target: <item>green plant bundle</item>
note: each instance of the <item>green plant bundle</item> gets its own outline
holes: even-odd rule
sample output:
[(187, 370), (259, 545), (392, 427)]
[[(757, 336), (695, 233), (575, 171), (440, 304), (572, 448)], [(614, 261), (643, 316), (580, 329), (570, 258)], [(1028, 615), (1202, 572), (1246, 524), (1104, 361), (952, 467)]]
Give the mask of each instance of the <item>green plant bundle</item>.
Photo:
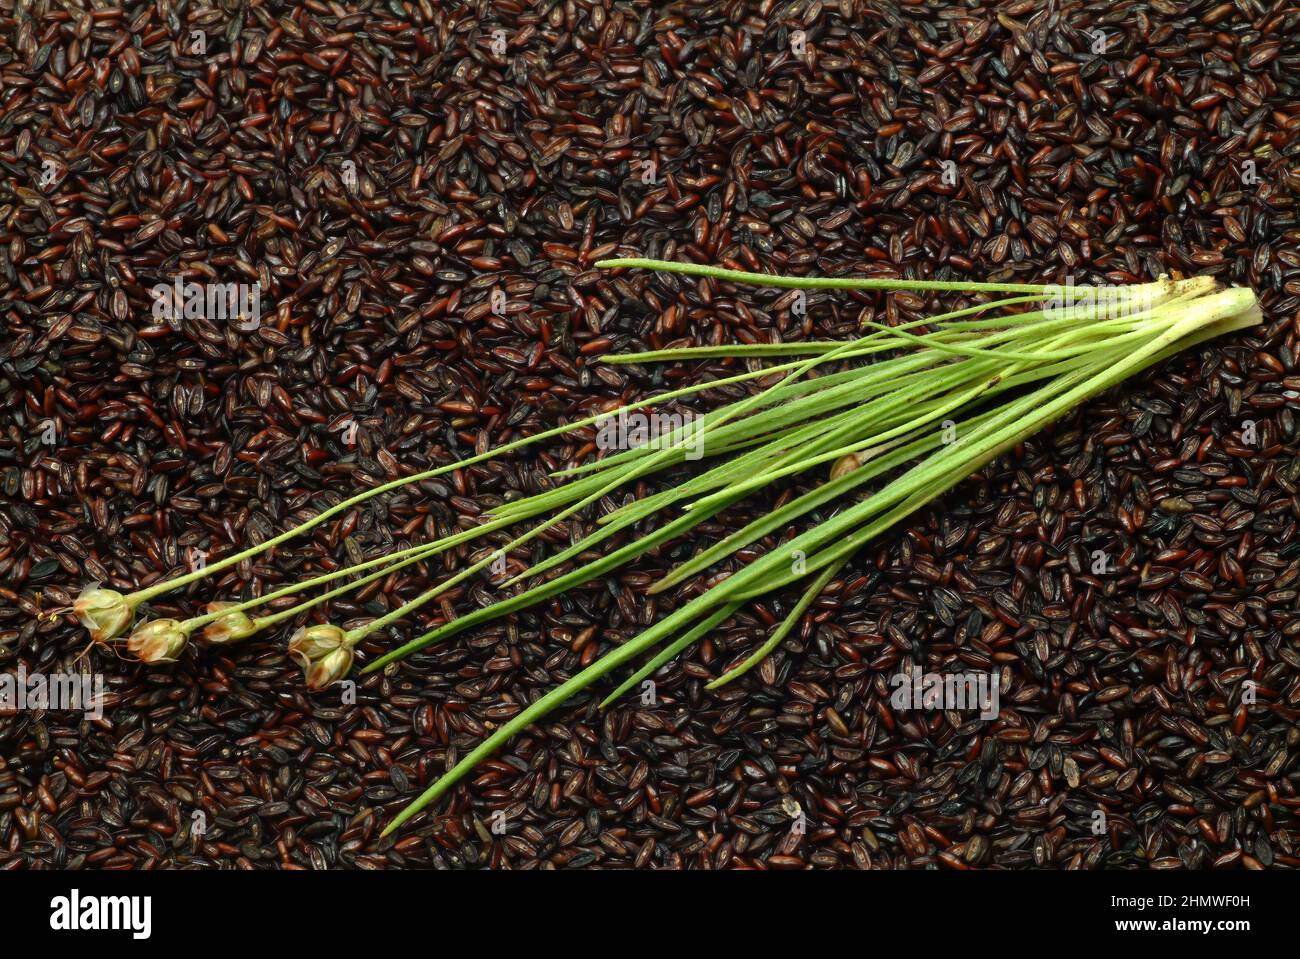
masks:
[[(627, 501), (602, 515), (588, 535), (500, 584), (520, 591), (438, 626), (377, 658), (362, 671), (371, 672), (436, 642), (552, 598), (690, 532), (747, 497), (796, 478), (802, 490), (713, 544), (703, 545), (651, 588), (657, 593), (708, 573), (713, 585), (518, 712), (413, 801), (384, 830), (389, 834), (434, 801), (516, 734), (616, 668), (650, 657), (603, 700), (606, 705), (756, 599), (798, 583), (801, 595), (766, 643), (709, 685), (713, 689), (749, 671), (781, 643), (850, 558), (875, 537), (1082, 402), (1181, 349), (1259, 322), (1259, 310), (1249, 289), (1216, 290), (1209, 278), (1159, 282), (1060, 297), (1060, 288), (1044, 285), (775, 276), (653, 260), (608, 260), (600, 268), (641, 268), (699, 276), (711, 281), (810, 289), (932, 290), (1008, 296), (893, 327), (868, 324), (870, 330), (852, 341), (683, 348), (607, 357), (606, 362), (643, 363), (724, 357), (779, 361), (770, 366), (672, 391), (624, 409), (673, 403), (707, 389), (764, 379), (769, 385), (640, 445), (557, 473), (554, 488), (501, 505), (484, 523), (236, 604), (214, 604), (206, 614), (185, 621), (157, 620), (137, 628), (129, 646), (149, 662), (173, 659), (192, 630), (203, 628), (210, 642), (235, 641), (302, 614), (330, 598), (469, 542), (509, 529), (511, 539), (387, 614), (347, 631), (325, 624), (298, 630), (290, 644), (314, 688), (339, 679), (351, 669), (353, 647), (469, 578), (491, 568), (562, 522), (645, 478), (704, 457), (696, 472), (674, 487)], [(288, 531), (207, 567), (125, 596), (93, 585), (79, 598), (76, 612), (98, 641), (109, 642), (126, 629), (140, 603), (266, 550), (380, 493), (485, 460), (557, 435), (599, 427), (606, 412), (359, 493)], [(339, 581), (345, 582), (271, 615), (249, 619), (248, 609)], [(777, 542), (758, 558), (721, 576), (738, 551), (764, 540)]]

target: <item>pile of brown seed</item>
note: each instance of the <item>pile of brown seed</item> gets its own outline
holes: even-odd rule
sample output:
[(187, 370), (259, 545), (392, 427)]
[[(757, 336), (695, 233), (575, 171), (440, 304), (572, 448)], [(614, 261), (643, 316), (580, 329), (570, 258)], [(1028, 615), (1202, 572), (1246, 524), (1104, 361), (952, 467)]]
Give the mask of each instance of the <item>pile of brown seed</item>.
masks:
[[(376, 838), (391, 816), (499, 723), (701, 587), (647, 600), (644, 588), (698, 544), (680, 543), (548, 604), (364, 678), (351, 705), (337, 688), (308, 697), (278, 635), (225, 651), (190, 648), (176, 667), (150, 671), (96, 650), (86, 660), (109, 686), (104, 719), (40, 710), (0, 712), (0, 867), (861, 867), (1290, 868), (1299, 864), (1300, 697), (1300, 225), (1297, 221), (1300, 10), (1279, 0), (965, 3), (517, 0), (162, 5), (130, 0), (87, 12), (39, 1), (0, 10), (0, 670), (50, 673), (73, 666), (86, 638), (67, 618), (41, 619), (92, 579), (125, 590), (270, 536), (349, 492), (681, 383), (735, 371), (728, 361), (640, 369), (599, 365), (602, 354), (665, 345), (848, 337), (866, 317), (895, 323), (953, 303), (952, 298), (816, 293), (801, 316), (790, 292), (593, 269), (614, 252), (775, 271), (1114, 283), (1199, 272), (1257, 291), (1267, 326), (1178, 357), (1038, 436), (881, 540), (834, 582), (787, 645), (745, 680), (712, 694), (702, 686), (765, 638), (798, 594), (753, 605), (657, 676), (657, 702), (595, 709), (601, 690), (552, 715), (395, 838)], [(473, 523), (503, 499), (546, 487), (548, 472), (594, 452), (582, 436), (378, 499), (258, 560), (154, 605), (153, 615), (191, 614), (209, 599), (247, 596)], [(893, 709), (888, 678), (912, 661), (931, 671), (996, 670), (1002, 686), (1001, 715)], [(261, 324), (153, 316), (151, 288), (180, 274), (195, 282), (260, 284)], [(381, 581), (328, 611), (331, 622), (360, 622), (406, 601), (471, 557), (467, 550)], [(364, 658), (499, 595), (484, 577), (361, 650)], [(774, 501), (757, 499), (702, 529), (708, 542)], [(519, 568), (593, 523), (595, 513), (510, 562)], [(718, 389), (693, 406), (701, 411), (740, 394)]]

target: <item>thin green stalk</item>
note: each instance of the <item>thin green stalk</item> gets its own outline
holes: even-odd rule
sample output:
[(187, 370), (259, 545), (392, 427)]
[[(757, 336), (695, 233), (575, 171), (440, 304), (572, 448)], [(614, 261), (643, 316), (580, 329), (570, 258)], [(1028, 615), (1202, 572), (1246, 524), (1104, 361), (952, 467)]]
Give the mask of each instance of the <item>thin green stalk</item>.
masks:
[[(242, 602), (225, 607), (218, 611), (194, 617), (185, 622), (190, 629), (200, 628), (220, 618), (260, 606), (286, 596), (297, 595), (314, 587), (378, 566), (386, 566), (410, 556), (415, 556), (420, 559), (443, 552), (451, 547), (493, 531), (508, 524), (501, 522), (493, 522), (429, 543), (421, 544), (377, 557), (349, 567), (313, 577)], [(354, 588), (372, 580), (366, 579), (350, 583), (348, 588)], [(389, 570), (383, 569), (379, 575), (385, 575)]]
[[(601, 362), (612, 364), (626, 364), (711, 358), (736, 358), (818, 354), (832, 351), (843, 345), (843, 341), (800, 341), (786, 343), (721, 345), (715, 346), (674, 348), (601, 356)], [(1032, 302), (1040, 302), (1043, 298), (1040, 294), (1001, 299), (978, 305), (959, 312), (965, 315), (990, 309)], [(946, 322), (937, 318), (927, 317), (888, 328), (892, 330), (904, 330), (917, 326)], [(1019, 313), (985, 322), (1014, 321)]]
[[(502, 584), (501, 588), (508, 588), (526, 579), (541, 575), (595, 546), (615, 533), (655, 514), (687, 496), (700, 485), (710, 488), (730, 484), (732, 477), (748, 475), (750, 464), (761, 459), (747, 454), (730, 463), (719, 466), (693, 481), (627, 504), (601, 517), (596, 530), (578, 542), (517, 574)], [(721, 509), (730, 506), (741, 497), (735, 496), (720, 503)], [(712, 516), (706, 511), (701, 517)]]
[[(594, 681), (701, 617), (706, 620), (745, 597), (746, 588), (773, 589), (796, 543), (814, 548), (831, 543), (836, 544), (814, 557), (823, 569), (842, 560), (869, 538), (969, 475), (969, 470), (993, 458), (1000, 451), (1074, 405), (1135, 371), (1189, 338), (1227, 327), (1232, 317), (1254, 304), (1247, 291), (1238, 291), (1247, 295), (1211, 297), (1168, 315), (1173, 321), (1135, 351), (1099, 350), (1097, 365), (1083, 364), (1030, 396), (1037, 404), (1051, 395), (1046, 404), (1025, 418), (1025, 403), (1007, 403), (998, 414), (1022, 416), (1021, 423), (1001, 423), (995, 413), (955, 452), (956, 446), (947, 447), (904, 475), (869, 500), (900, 504), (861, 530), (860, 519), (879, 510), (878, 503), (870, 509), (852, 508), (798, 537), (700, 595), (528, 706), (485, 740), (402, 811), (383, 833), (391, 833), (444, 793), (505, 742)], [(577, 578), (591, 571), (586, 567), (571, 574)], [(813, 571), (810, 565), (799, 576)]]
[[(422, 482), (470, 466), (485, 462), (518, 449), (592, 425), (608, 416), (609, 412), (602, 412), (510, 442), (482, 453), (451, 463), (394, 480), (361, 492), (340, 502), (290, 529), (263, 542), (208, 564), (204, 568), (134, 591), (128, 598), (133, 607), (165, 593), (234, 566), (317, 526), (359, 504), (378, 495), (415, 483)], [(628, 411), (673, 400), (711, 389), (719, 388), (770, 375), (772, 370), (757, 370), (682, 387), (650, 398), (625, 405)]]
[(330, 582), (381, 565), (385, 565), (413, 554), (422, 554), (429, 548), (429, 544), (420, 544), (375, 558), (352, 566), (316, 576), (224, 608), (219, 611), (189, 618), (184, 624), (189, 631), (199, 629), (224, 616), (248, 610), (286, 596), (296, 595), (315, 586)]
[[(703, 615), (708, 615), (710, 606), (709, 594), (705, 594), (690, 601), (682, 607), (646, 629), (623, 645), (611, 651), (562, 684), (540, 697), (495, 731), (406, 807), (385, 829), (381, 835), (388, 835), (448, 790), (517, 733), (536, 721), (609, 672), (636, 658), (665, 638)], [(379, 668), (387, 655), (364, 671)]]
[(750, 285), (803, 289), (890, 290), (970, 292), (1008, 292), (1047, 295), (1051, 287), (1040, 284), (984, 283), (961, 281), (908, 280), (891, 278), (852, 278), (800, 277), (753, 273), (700, 264), (639, 258), (616, 258), (597, 261), (594, 265), (599, 269), (641, 269), (697, 276)]
[(739, 549), (787, 525), (798, 517), (834, 500), (855, 488), (913, 459), (918, 455), (941, 445), (941, 436), (937, 433), (921, 437), (878, 457), (838, 478), (822, 484), (777, 508), (758, 517), (712, 546), (698, 552), (652, 585), (647, 592), (652, 595), (662, 592), (716, 564)]
[[(532, 540), (561, 521), (630, 480), (646, 475), (667, 464), (674, 454), (683, 452), (679, 443), (650, 454), (620, 476), (574, 503), (564, 508), (561, 512), (517, 537), (494, 554), (501, 555)], [(347, 631), (346, 642), (353, 646), (370, 634), (398, 620), (493, 562), (494, 556), (490, 555), (396, 609), (364, 625)], [(714, 421), (714, 425), (719, 426), (745, 412), (761, 405), (764, 394), (760, 393), (736, 404), (725, 414)], [(783, 379), (782, 383), (795, 379), (819, 364), (837, 356), (836, 350), (802, 362)], [(876, 333), (844, 344), (844, 350), (860, 346)], [(707, 422), (693, 438), (701, 441), (709, 429)]]
[(671, 539), (708, 517), (707, 511), (701, 511), (701, 516), (688, 515), (675, 520), (641, 540), (624, 546), (597, 560), (486, 607), (480, 608), (440, 626), (383, 655), (362, 669), (363, 674), (375, 671), (428, 645), (454, 636), (481, 623), (533, 606), (620, 566), (623, 562)]
[[(750, 671), (775, 650), (799, 622), (806, 611), (843, 567), (848, 560), (844, 559), (828, 566), (816, 577), (768, 640), (740, 664), (706, 685), (705, 689), (714, 690), (731, 682)], [(726, 609), (739, 606), (737, 601), (722, 608)]]
[[(336, 597), (356, 590), (377, 580), (385, 578), (402, 569), (430, 558), (434, 555), (442, 552), (456, 544), (446, 543), (439, 548), (418, 552), (357, 580), (346, 583), (322, 594), (308, 599), (290, 608), (260, 617), (254, 620), (256, 627), (260, 630), (286, 620), (290, 620), (316, 606)], [(219, 611), (216, 615), (228, 614), (230, 609)]]
[(730, 617), (743, 604), (736, 602), (721, 607), (659, 653), (622, 683), (599, 704), (601, 709), (607, 708), (612, 702), (653, 674), (675, 655), (696, 642), (722, 622)]
[[(824, 462), (833, 462), (845, 456), (908, 434), (973, 401), (997, 384), (997, 376), (990, 377), (955, 395), (944, 398), (942, 402), (902, 423), (887, 429), (869, 433), (857, 441), (825, 452), (808, 455), (789, 465), (760, 474), (730, 488), (727, 492), (743, 492), (767, 486), (773, 481), (786, 476), (795, 475)], [(690, 503), (688, 509), (707, 505), (716, 494)], [(912, 399), (909, 395), (904, 401)]]
[(1005, 409), (1025, 408), (1020, 420), (1001, 427), (985, 423), (976, 439), (948, 446), (898, 479), (865, 503), (853, 507), (769, 553), (715, 588), (719, 601), (744, 594), (743, 589), (789, 561), (790, 554), (796, 550), (811, 552), (826, 542), (837, 541), (841, 544), (817, 558), (809, 557), (807, 564), (809, 570), (852, 552), (866, 541), (858, 534), (848, 535), (859, 519), (877, 511), (882, 501), (894, 502), (915, 490), (929, 489), (935, 478), (950, 479), (949, 486), (1038, 430), (1070, 408), (1112, 386), (1151, 362), (1152, 357), (1194, 330), (1242, 312), (1248, 307), (1240, 296), (1224, 296), (1232, 290), (1195, 301), (1177, 322), (1153, 338), (1146, 346), (1093, 368), (1085, 368), (1072, 379), (1076, 379), (1063, 394), (1056, 382)]
[[(995, 434), (1004, 441), (1008, 435), (1014, 436), (1015, 423), (1026, 418), (1036, 418), (1045, 426), (1044, 411), (1058, 406), (1052, 399), (1063, 387), (1070, 386), (1092, 374), (1100, 375), (1114, 371), (1117, 365), (1132, 360), (1133, 355), (1117, 348), (1100, 352), (1092, 366), (1085, 365), (1069, 373), (1063, 373), (1040, 390), (1000, 408), (979, 421), (976, 427), (966, 432), (963, 440), (946, 447), (941, 452), (919, 464), (865, 502), (857, 505), (809, 531), (747, 568), (744, 575), (759, 576), (764, 566), (775, 568), (788, 561), (790, 553), (813, 550), (823, 541), (833, 541), (842, 536), (856, 523), (904, 499), (917, 489), (926, 488), (932, 475), (948, 470), (952, 458), (976, 446), (975, 452), (966, 456), (966, 467), (953, 470), (958, 480), (996, 453), (983, 458), (984, 451), (977, 442), (1002, 423), (1013, 423)], [(725, 584), (730, 588), (737, 588), (742, 580), (734, 578)], [(799, 577), (785, 576), (782, 583)], [(800, 501), (794, 501), (785, 508), (793, 507)]]

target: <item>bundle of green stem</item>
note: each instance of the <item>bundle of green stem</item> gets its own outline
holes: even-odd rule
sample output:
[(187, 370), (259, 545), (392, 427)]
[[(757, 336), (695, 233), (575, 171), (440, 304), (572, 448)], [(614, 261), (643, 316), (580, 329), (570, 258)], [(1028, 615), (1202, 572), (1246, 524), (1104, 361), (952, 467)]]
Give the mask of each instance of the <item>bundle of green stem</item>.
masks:
[[(155, 620), (135, 629), (127, 645), (146, 662), (171, 661), (199, 627), (212, 642), (234, 642), (302, 614), (335, 596), (499, 531), (518, 528), (517, 535), (385, 615), (348, 630), (325, 623), (298, 629), (288, 647), (306, 668), (308, 684), (316, 689), (348, 674), (355, 646), (446, 592), (622, 488), (705, 454), (706, 468), (675, 486), (628, 502), (600, 516), (590, 534), (501, 584), (503, 589), (535, 580), (528, 588), (427, 631), (365, 666), (366, 673), (483, 623), (535, 605), (677, 539), (745, 498), (801, 475), (805, 490), (696, 552), (651, 587), (656, 593), (713, 570), (715, 584), (518, 712), (402, 811), (385, 830), (390, 833), (440, 796), (513, 736), (614, 669), (648, 655), (648, 659), (603, 700), (603, 707), (732, 616), (746, 603), (799, 582), (801, 595), (766, 643), (709, 685), (713, 689), (749, 671), (777, 647), (850, 558), (871, 540), (1077, 405), (1174, 352), (1261, 321), (1249, 289), (1216, 290), (1211, 278), (1196, 278), (1097, 290), (1040, 285), (774, 276), (652, 260), (609, 260), (601, 268), (642, 268), (701, 276), (716, 281), (808, 289), (934, 290), (1008, 296), (893, 327), (868, 324), (871, 330), (855, 340), (673, 349), (607, 357), (606, 362), (639, 363), (725, 357), (778, 361), (773, 365), (674, 390), (624, 409), (674, 402), (695, 393), (763, 378), (771, 384), (643, 444), (558, 473), (555, 488), (501, 505), (481, 525), (237, 603), (222, 603), (189, 620)], [(350, 497), (283, 534), (196, 571), (125, 595), (93, 585), (78, 599), (76, 611), (97, 641), (111, 641), (127, 628), (139, 604), (256, 555), (381, 493), (506, 454), (521, 446), (601, 424), (607, 412), (521, 439), (473, 457), (399, 479)], [(345, 582), (278, 612), (250, 619), (249, 609), (341, 580)], [(715, 575), (740, 550), (764, 540), (777, 544), (721, 579)], [(585, 558), (610, 539), (619, 544), (593, 559)]]

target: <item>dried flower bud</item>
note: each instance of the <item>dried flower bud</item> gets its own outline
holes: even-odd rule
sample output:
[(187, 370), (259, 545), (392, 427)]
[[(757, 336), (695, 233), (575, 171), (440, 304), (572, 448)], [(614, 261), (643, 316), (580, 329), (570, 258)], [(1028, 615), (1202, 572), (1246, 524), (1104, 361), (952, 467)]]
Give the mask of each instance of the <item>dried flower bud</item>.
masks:
[(134, 608), (130, 601), (118, 591), (100, 587), (98, 583), (92, 583), (85, 587), (73, 604), (74, 613), (83, 626), (88, 630), (93, 641), (99, 643), (106, 642), (118, 636), (131, 624), (134, 614)]
[(213, 602), (208, 605), (207, 610), (208, 614), (222, 614), (204, 628), (203, 637), (206, 642), (214, 644), (228, 644), (241, 641), (255, 634), (258, 630), (257, 625), (241, 610), (221, 612), (238, 604), (223, 602)]
[(897, 442), (890, 442), (848, 454), (835, 461), (831, 469), (829, 479), (833, 482), (854, 471), (886, 451), (897, 446)]
[(857, 455), (852, 453), (839, 458), (833, 465), (830, 472), (829, 479), (833, 482), (854, 471), (859, 468), (862, 464)]
[(316, 690), (322, 689), (345, 678), (351, 670), (354, 655), (350, 647), (342, 646), (312, 663), (306, 670), (306, 683), (309, 689)]
[(135, 630), (128, 639), (128, 650), (142, 662), (151, 664), (175, 661), (188, 641), (188, 635), (180, 622), (174, 619), (161, 619), (144, 623)]
[(320, 624), (298, 629), (291, 638), (288, 647), (289, 654), (304, 667), (345, 645), (345, 631), (335, 625)]
[(299, 629), (289, 641), (289, 654), (304, 667), (308, 688), (321, 689), (345, 677), (351, 667), (353, 656), (351, 647), (347, 642), (345, 631), (333, 625), (322, 624)]

